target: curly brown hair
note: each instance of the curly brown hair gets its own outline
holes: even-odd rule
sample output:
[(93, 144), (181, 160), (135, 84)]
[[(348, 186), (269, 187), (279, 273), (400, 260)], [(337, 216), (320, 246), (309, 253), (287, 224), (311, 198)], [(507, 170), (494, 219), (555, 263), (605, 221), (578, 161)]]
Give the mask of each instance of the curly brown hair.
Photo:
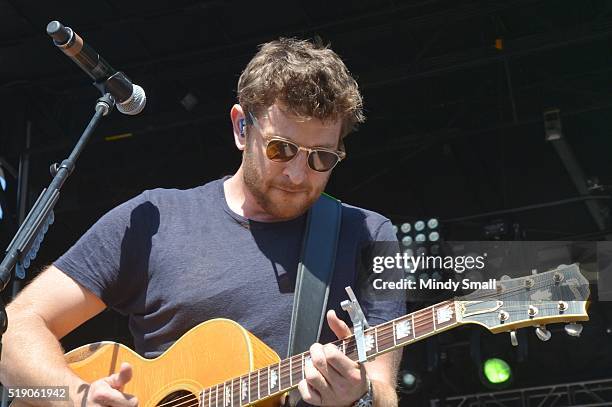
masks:
[(291, 38), (282, 38), (262, 45), (240, 76), (237, 90), (239, 102), (245, 111), (257, 115), (276, 102), (281, 102), (291, 113), (301, 117), (312, 117), (325, 121), (342, 120), (342, 137), (344, 137), (365, 121), (362, 105), (362, 98), (356, 82), (338, 55), (326, 46), (316, 45), (308, 41)]

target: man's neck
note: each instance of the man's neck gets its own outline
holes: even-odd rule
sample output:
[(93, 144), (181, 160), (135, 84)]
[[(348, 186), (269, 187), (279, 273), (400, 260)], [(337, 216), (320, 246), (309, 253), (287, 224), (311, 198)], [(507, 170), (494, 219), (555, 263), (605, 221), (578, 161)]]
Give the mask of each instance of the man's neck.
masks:
[(257, 202), (257, 201), (246, 186), (243, 178), (242, 167), (240, 167), (236, 173), (230, 178), (224, 182), (223, 186), (225, 198), (229, 208), (235, 213), (246, 218), (257, 221), (266, 222), (272, 222), (276, 220), (267, 213)]

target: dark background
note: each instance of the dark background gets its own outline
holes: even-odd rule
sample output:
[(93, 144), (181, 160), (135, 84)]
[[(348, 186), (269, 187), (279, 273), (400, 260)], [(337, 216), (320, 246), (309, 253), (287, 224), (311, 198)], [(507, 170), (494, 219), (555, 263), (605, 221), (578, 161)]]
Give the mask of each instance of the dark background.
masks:
[[(146, 189), (158, 187), (190, 188), (236, 170), (241, 158), (233, 143), (229, 114), (239, 74), (261, 43), (286, 35), (326, 42), (341, 56), (362, 87), (368, 121), (347, 140), (348, 159), (335, 169), (328, 191), (345, 202), (379, 211), (397, 222), (435, 216), (441, 219), (446, 239), (483, 239), (483, 228), (493, 220), (518, 225), (519, 232), (506, 235), (504, 239), (555, 240), (603, 240), (610, 237), (609, 198), (612, 181), (612, 93), (612, 0), (411, 1), (289, 2), (160, 1), (40, 2), (32, 0), (0, 0), (0, 158), (16, 170), (25, 152), (30, 152), (29, 205), (49, 181), (49, 165), (66, 157), (92, 113), (97, 94), (86, 75), (54, 46), (44, 32), (48, 21), (56, 19), (73, 28), (113, 66), (124, 71), (147, 91), (147, 107), (140, 116), (127, 117), (115, 112), (100, 126), (64, 189), (55, 213), (55, 220), (30, 275), (55, 259), (107, 210)], [(515, 367), (514, 387), (612, 377), (612, 324), (607, 304), (595, 303), (580, 341), (555, 331), (552, 340), (541, 344), (530, 331), (524, 334), (529, 353), (521, 359), (505, 334), (493, 336), (473, 326), (445, 333), (406, 349), (405, 366), (418, 373), (421, 385), (415, 394), (402, 396), (406, 405), (423, 403), (431, 397), (484, 391), (469, 349), (480, 334), (482, 352), (504, 355)], [(101, 339), (130, 341), (122, 319), (107, 311), (64, 340), (66, 348)], [(543, 110), (560, 108), (564, 139), (580, 169), (582, 189), (577, 187), (552, 144), (545, 140)], [(6, 218), (0, 223), (0, 242), (5, 248), (15, 231), (16, 182), (4, 164), (8, 187), (2, 203)], [(588, 211), (583, 198), (597, 195), (595, 215)], [(198, 101), (188, 109), (181, 102), (189, 94)], [(130, 136), (107, 142), (107, 137), (123, 134)]]

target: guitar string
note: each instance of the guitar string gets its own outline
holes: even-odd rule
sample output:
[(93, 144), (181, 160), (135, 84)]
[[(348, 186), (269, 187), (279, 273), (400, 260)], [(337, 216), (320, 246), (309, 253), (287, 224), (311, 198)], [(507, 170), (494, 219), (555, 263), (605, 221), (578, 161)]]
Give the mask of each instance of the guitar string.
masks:
[[(184, 405), (190, 401), (194, 398), (198, 398), (195, 395), (191, 394), (190, 395), (175, 399), (170, 403), (165, 403), (160, 405), (160, 406), (167, 405), (173, 403), (174, 403), (180, 399), (189, 398), (189, 400), (185, 400), (181, 403), (177, 404), (172, 404), (176, 407), (179, 407)], [(238, 390), (240, 393), (240, 388), (236, 389), (230, 382), (230, 386), (229, 388), (233, 398), (233, 395), (235, 395), (235, 390)], [(381, 337), (381, 342), (386, 342), (387, 340), (391, 340), (390, 344), (393, 340), (392, 339), (389, 335), (385, 335)], [(407, 342), (410, 342), (414, 340), (419, 339), (419, 337), (414, 338), (414, 337), (408, 341), (405, 342), (407, 343), (402, 342), (399, 344), (404, 345), (408, 345), (409, 343)], [(281, 374), (280, 377), (280, 381), (288, 379), (289, 375)], [(186, 406), (184, 407), (194, 407), (199, 405), (202, 400), (200, 399), (199, 398), (200, 402)], [(212, 390), (216, 390), (213, 388), (216, 386), (213, 386), (202, 390), (204, 392)], [(356, 350), (357, 349), (353, 348), (351, 350), (347, 352), (347, 355), (352, 353), (354, 354)], [(543, 305), (553, 305), (551, 304), (541, 303), (537, 303), (533, 305), (537, 305), (539, 306)], [(218, 401), (216, 397), (218, 394), (217, 392), (215, 395), (215, 406), (219, 405), (218, 404)], [(282, 390), (269, 394), (271, 395), (282, 392)], [(281, 363), (276, 363), (272, 365), (271, 366), (281, 365), (279, 364)], [(514, 306), (516, 307), (511, 307), (514, 308), (523, 308), (525, 307)], [(257, 383), (259, 384), (255, 387), (260, 387), (262, 383)], [(250, 391), (253, 387), (252, 383), (250, 384)], [(209, 397), (213, 396), (211, 392), (208, 397)], [(212, 399), (208, 399), (210, 400), (210, 404), (212, 404)], [(245, 376), (245, 379), (248, 375), (249, 374), (243, 376)], [(226, 382), (221, 383), (224, 384), (228, 382)], [(221, 393), (224, 393), (223, 389)], [(394, 344), (390, 347), (395, 346)], [(233, 407), (234, 403), (232, 403)], [(387, 349), (389, 348), (384, 348)], [(278, 368), (281, 369), (283, 368)], [(266, 380), (267, 382), (267, 377)], [(240, 399), (239, 402), (241, 401)]]
[[(187, 403), (196, 396), (192, 394), (182, 397), (183, 398), (189, 398), (189, 400), (186, 400), (181, 403), (172, 405), (175, 407), (182, 407), (180, 406), (189, 407), (194, 407), (199, 406), (206, 407), (206, 405), (202, 402), (206, 400), (201, 400), (195, 404), (185, 405)], [(230, 383), (230, 391), (232, 396), (230, 404), (233, 406), (234, 405), (233, 398), (236, 389), (237, 390), (240, 392), (240, 388), (235, 389)], [(203, 389), (204, 397), (206, 397), (205, 395), (206, 391), (211, 390), (209, 397), (212, 397), (212, 391), (215, 386)], [(281, 373), (279, 381), (280, 379), (281, 381), (284, 376), (285, 380), (289, 375), (282, 375)], [(215, 407), (218, 407), (218, 400), (215, 396)], [(209, 398), (209, 404), (213, 405), (212, 404), (212, 399)], [(176, 398), (173, 402), (180, 400), (182, 398)], [(166, 403), (159, 405), (161, 406), (166, 405), (171, 403)], [(280, 365), (280, 363), (276, 363), (272, 366)], [(391, 338), (388, 337), (383, 339), (383, 341)], [(250, 401), (244, 404), (249, 404), (253, 402)], [(418, 339), (418, 337), (411, 339), (413, 340)], [(250, 385), (249, 390), (254, 386)], [(542, 303), (537, 305), (547, 305)], [(275, 393), (279, 393), (283, 390), (279, 390), (279, 391)], [(258, 387), (261, 385), (258, 383)], [(224, 393), (223, 389), (221, 393)], [(226, 381), (222, 383), (227, 383)], [(216, 396), (219, 394), (214, 394)], [(238, 401), (241, 403), (241, 400)], [(279, 370), (281, 369), (279, 366)], [(237, 404), (240, 406), (241, 404)], [(247, 376), (249, 375), (244, 375)], [(258, 401), (260, 400), (255, 400)]]
[[(429, 312), (429, 308), (433, 308), (433, 305), (424, 309), (417, 311), (416, 314), (422, 314), (424, 315), (415, 316), (416, 326), (419, 328), (427, 325), (418, 322), (426, 322), (427, 319), (431, 320), (432, 316)], [(160, 404), (158, 407), (166, 406), (179, 400), (194, 397), (191, 393), (190, 395), (183, 396), (176, 399), (171, 402)], [(393, 331), (381, 337), (379, 337), (381, 341), (385, 341), (393, 337)], [(291, 356), (292, 361), (297, 358), (301, 370), (302, 358), (302, 354)], [(211, 390), (217, 386), (226, 384), (229, 380), (206, 388), (201, 391)], [(249, 373), (251, 374), (260, 370), (266, 370), (270, 367), (279, 365), (279, 362), (259, 369)], [(344, 340), (348, 343), (345, 346), (350, 349), (353, 336), (351, 336)], [(287, 374), (279, 374), (279, 381), (290, 377), (291, 373)], [(342, 344), (342, 340), (337, 340), (331, 343), (340, 345)], [(392, 327), (390, 325), (382, 329), (388, 330)], [(291, 358), (287, 358), (280, 362), (288, 361)], [(304, 352), (304, 357), (307, 357), (308, 352)], [(350, 354), (352, 352), (347, 350), (346, 354)], [(246, 374), (243, 376), (247, 376), (250, 374)], [(372, 333), (374, 329), (372, 326)], [(383, 327), (385, 324), (381, 324)], [(437, 305), (440, 306), (442, 303)]]
[[(381, 347), (385, 350), (391, 347), (395, 346), (395, 340), (394, 333), (392, 329), (392, 325), (385, 326), (385, 324), (381, 324), (382, 329), (380, 329), (381, 333), (377, 335), (377, 343), (379, 343), (379, 347)], [(422, 310), (417, 311), (416, 314), (419, 314), (417, 319), (415, 315), (415, 330), (422, 327), (426, 326), (431, 327), (433, 326), (432, 319), (432, 315), (428, 313), (430, 310), (426, 308)], [(356, 348), (356, 343), (350, 339), (348, 341), (348, 347), (346, 353), (348, 355), (355, 354)], [(279, 378), (281, 382), (288, 379), (291, 374), (291, 372), (288, 374), (279, 374)], [(284, 369), (282, 369), (282, 361), (269, 366), (278, 366), (279, 372)], [(433, 309), (442, 307), (446, 304), (441, 303), (433, 306), (427, 307)], [(176, 402), (182, 398), (190, 398), (195, 397), (193, 394), (176, 399), (172, 402)], [(405, 343), (407, 345), (409, 341), (419, 339), (415, 334), (411, 339)], [(214, 386), (202, 390), (205, 391), (213, 390)], [(230, 382), (230, 391), (235, 390)], [(264, 366), (263, 370), (267, 370), (269, 368)], [(387, 347), (387, 342), (389, 342), (390, 347)], [(245, 374), (245, 378), (249, 376), (249, 374)], [(299, 355), (300, 361), (301, 365), (301, 355)], [(400, 342), (400, 344), (404, 345), (404, 342)], [(258, 387), (260, 387), (261, 383), (258, 383)], [(185, 400), (182, 404), (183, 404), (189, 400)], [(516, 308), (525, 308), (520, 306)], [(239, 381), (243, 378), (239, 377)], [(227, 384), (227, 381), (222, 383)], [(425, 324), (421, 323), (425, 321)], [(286, 358), (285, 361), (289, 361)], [(266, 382), (268, 379), (266, 376)], [(252, 388), (253, 386), (249, 386)], [(217, 402), (219, 401), (215, 400)]]
[[(391, 325), (385, 327), (381, 330), (381, 334), (377, 335), (377, 341), (384, 350), (388, 349), (387, 346), (387, 341), (391, 347), (395, 346), (394, 339), (394, 333)], [(432, 319), (432, 315), (430, 314), (428, 308), (417, 312), (424, 315), (414, 324), (417, 329), (426, 326), (433, 326)], [(348, 346), (345, 347), (347, 356), (354, 355), (356, 356), (356, 344), (354, 340), (348, 339)], [(190, 401), (195, 396), (191, 394), (175, 399), (170, 403), (166, 403), (159, 405), (162, 406), (168, 404), (175, 403), (182, 399), (188, 399), (179, 404), (174, 404), (174, 406), (181, 406)], [(281, 373), (279, 376), (281, 382), (289, 379), (291, 372), (288, 374)], [(203, 389), (204, 393), (216, 390), (214, 386)], [(279, 371), (282, 370), (282, 361), (269, 366), (278, 366)], [(233, 394), (235, 389), (230, 382), (229, 389)], [(420, 338), (417, 336), (413, 336), (408, 342)], [(220, 383), (220, 385), (227, 385), (227, 380), (226, 382)], [(256, 387), (261, 387), (261, 383), (257, 383)], [(300, 359), (300, 366), (301, 364), (301, 355), (299, 355)], [(239, 381), (241, 381), (242, 377), (238, 377)], [(219, 401), (215, 399), (215, 405)], [(263, 370), (268, 370), (266, 366)], [(208, 397), (213, 396), (210, 393)], [(253, 386), (250, 382), (251, 389)], [(225, 393), (223, 389), (221, 393)], [(443, 303), (438, 306), (443, 306)], [(267, 376), (265, 381), (268, 381)], [(433, 307), (427, 307), (432, 309)], [(414, 321), (417, 321), (416, 317)], [(427, 322), (424, 325), (423, 322)], [(402, 341), (400, 344), (404, 344)], [(248, 374), (243, 376), (248, 376)]]
[[(405, 342), (401, 342), (402, 345), (419, 338), (416, 335), (416, 329), (435, 325), (431, 322), (434, 316), (429, 314), (430, 309), (435, 311), (436, 308), (441, 308), (455, 301), (462, 301), (462, 299), (457, 300), (448, 300), (439, 304), (436, 304), (399, 318), (401, 319), (414, 314), (414, 319), (415, 321), (413, 329), (415, 332), (412, 339)], [(392, 329), (394, 321), (389, 321), (380, 325), (376, 328), (381, 331), (381, 335), (377, 334), (376, 343), (389, 341), (395, 345), (396, 341), (393, 329)], [(523, 286), (522, 286), (499, 293), (499, 292), (470, 297), (470, 295), (463, 297), (472, 300), (480, 298), (493, 298), (497, 296), (504, 298), (509, 297), (509, 294), (518, 294), (528, 288)], [(266, 370), (270, 367), (278, 365), (279, 367), (279, 382), (290, 377), (293, 373), (285, 374), (280, 374), (281, 367), (282, 362), (288, 361), (290, 358), (259, 369), (257, 370)], [(546, 281), (539, 281), (528, 289), (535, 289), (559, 285), (555, 283), (550, 283), (550, 279)], [(159, 407), (168, 405), (185, 398), (198, 397), (191, 394), (190, 395), (179, 397), (171, 402), (160, 404)], [(348, 342), (348, 346), (351, 346), (351, 342), (354, 342), (354, 336), (352, 336), (344, 340)], [(202, 390), (203, 393), (207, 390), (211, 390), (219, 384), (217, 384)], [(291, 357), (292, 360), (298, 356), (300, 360), (299, 362), (301, 366), (301, 354)], [(250, 372), (244, 375), (245, 377), (249, 377), (249, 385), (250, 383), (250, 375), (254, 372)], [(344, 352), (348, 355), (354, 353), (356, 347), (350, 352)], [(343, 343), (339, 340), (332, 342), (332, 344), (338, 344), (335, 342), (340, 342), (339, 344)], [(524, 308), (523, 306), (515, 306), (517, 309)], [(511, 310), (514, 307), (506, 307), (505, 309)], [(229, 381), (221, 382), (220, 384), (224, 385)], [(233, 392), (233, 387), (230, 383), (230, 390)], [(174, 406), (179, 406), (185, 402), (178, 404), (174, 404)], [(383, 351), (389, 348), (382, 346), (378, 347), (384, 347)], [(547, 305), (543, 303), (537, 305)], [(306, 356), (307, 351), (303, 354)], [(545, 283), (542, 287), (541, 283)], [(374, 327), (371, 328), (373, 332)], [(243, 376), (239, 376), (240, 379)]]
[[(497, 296), (504, 297), (507, 293), (520, 292), (527, 289), (529, 287), (523, 286), (518, 286), (511, 289), (505, 291), (492, 293), (488, 293), (484, 292), (480, 295), (477, 295), (480, 290), (474, 292), (465, 296), (456, 298), (460, 301), (463, 300), (471, 300), (483, 298), (492, 298)], [(561, 281), (557, 283), (553, 281), (549, 278), (545, 279), (541, 278), (547, 274), (542, 272), (542, 274), (538, 274), (531, 276), (527, 276), (540, 281), (535, 281), (533, 286), (528, 289), (532, 289), (547, 288), (553, 286), (561, 286)], [(505, 281), (499, 281), (499, 284), (503, 285)], [(578, 287), (583, 287), (584, 285), (583, 283)], [(550, 271), (546, 273), (551, 273)]]
[[(379, 335), (376, 342), (380, 342), (380, 347), (384, 348), (383, 351), (391, 347), (396, 346), (394, 340), (393, 333), (392, 331), (390, 336), (388, 332), (383, 335)], [(346, 355), (355, 354), (356, 350), (354, 342), (349, 340), (349, 345), (348, 349), (351, 349), (346, 352)], [(240, 393), (240, 388), (236, 389), (233, 387), (231, 381), (229, 384), (229, 388), (232, 393), (232, 397), (237, 389)], [(285, 374), (280, 374), (280, 382), (284, 381), (288, 379), (289, 375)], [(418, 339), (420, 337), (414, 337), (404, 343), (405, 342), (400, 342), (401, 345), (407, 345), (411, 341)], [(283, 371), (281, 362), (278, 362), (270, 366), (275, 366), (275, 369), (278, 364), (279, 373), (281, 369)], [(203, 392), (213, 390), (215, 386), (214, 386), (204, 389), (203, 388)], [(187, 398), (191, 399), (196, 396), (192, 394), (187, 396), (181, 397), (183, 398)], [(179, 406), (183, 405), (190, 400), (186, 400), (179, 404), (175, 404), (175, 406)], [(516, 306), (510, 308), (524, 308), (524, 306)], [(552, 304), (547, 304), (541, 303), (543, 304), (532, 304), (535, 305), (550, 305)], [(256, 388), (261, 386), (261, 383), (256, 384)], [(427, 316), (427, 320), (431, 320), (431, 316)], [(180, 400), (181, 398), (176, 398), (173, 402)], [(219, 404), (215, 397), (215, 399), (215, 405)], [(430, 321), (427, 325), (431, 326), (433, 325)], [(270, 394), (280, 393), (281, 391), (274, 392)], [(423, 324), (419, 324), (418, 327), (424, 326)], [(387, 347), (387, 341), (389, 341), (389, 347)], [(254, 387), (250, 384), (250, 390)], [(242, 380), (242, 377), (239, 377), (239, 380)], [(392, 328), (390, 326), (384, 328)], [(244, 375), (246, 379), (248, 375)], [(213, 396), (209, 393), (209, 397)], [(385, 329), (386, 332), (390, 329)], [(219, 394), (215, 394), (216, 397)], [(268, 379), (266, 377), (266, 382)], [(226, 384), (227, 382), (222, 383)], [(211, 402), (212, 405), (212, 399)]]
[[(552, 305), (551, 303), (535, 303), (534, 306), (541, 306)], [(289, 375), (280, 375), (280, 379), (278, 380), (288, 379)], [(388, 336), (384, 337), (381, 339), (383, 342), (393, 338)], [(177, 407), (181, 406), (187, 402), (189, 401), (187, 400), (180, 404), (175, 404), (175, 407)], [(196, 404), (194, 404), (184, 407), (193, 407), (199, 405), (200, 403)], [(213, 390), (214, 386), (204, 389), (205, 390)], [(410, 339), (408, 342), (418, 339), (418, 337)], [(217, 406), (219, 400), (215, 399), (215, 406)], [(230, 387), (233, 396), (233, 394), (235, 389), (232, 387)], [(513, 307), (510, 308), (523, 308), (525, 307), (515, 306)], [(279, 364), (280, 363), (276, 363), (276, 364), (270, 366), (275, 366)], [(208, 396), (210, 397), (213, 395), (211, 394)], [(193, 395), (191, 395), (191, 397), (196, 397)], [(212, 405), (212, 399), (210, 399), (211, 401), (210, 405), (211, 403)], [(250, 402), (244, 404), (248, 404), (252, 401), (248, 401)], [(404, 342), (400, 344), (404, 345)], [(355, 350), (356, 349), (351, 350), (354, 352)], [(280, 391), (276, 393), (280, 393), (282, 391)], [(207, 407), (204, 404), (203, 407)], [(250, 387), (253, 388), (252, 384)], [(235, 390), (240, 390), (239, 388)], [(406, 345), (409, 343), (405, 343)], [(231, 404), (234, 405), (234, 403)], [(351, 352), (346, 352), (349, 353)], [(244, 375), (247, 376), (249, 375)], [(273, 394), (275, 393), (270, 393)], [(240, 405), (242, 404), (237, 404)]]
[[(188, 395), (177, 398), (170, 402), (160, 404), (159, 407), (166, 406), (171, 404), (176, 407), (182, 406), (190, 401), (194, 397), (193, 393)], [(355, 337), (350, 337), (344, 340), (348, 343), (345, 345), (346, 351), (345, 353), (347, 356), (356, 353), (356, 345), (354, 341), (350, 341)], [(384, 342), (388, 340), (393, 340), (393, 332), (378, 336), (377, 341)], [(289, 372), (288, 374), (280, 374), (281, 367), (279, 367), (279, 382), (288, 380), (293, 374), (293, 372)], [(215, 391), (215, 386), (222, 386), (226, 384), (232, 380), (230, 380), (203, 389), (202, 392)], [(288, 358), (280, 362), (255, 370), (254, 373), (258, 370), (266, 370), (270, 367), (275, 366), (273, 367), (280, 366), (282, 362), (290, 360)], [(300, 370), (302, 362), (301, 357), (302, 353), (298, 355), (294, 355), (291, 359), (299, 358)], [(425, 322), (425, 318), (431, 320), (432, 316), (431, 315), (426, 315), (418, 322)], [(428, 324), (424, 324), (418, 323), (415, 325), (420, 328)], [(178, 404), (173, 404), (182, 399), (188, 399)], [(428, 310), (426, 309), (418, 311), (420, 313), (424, 313)], [(229, 384), (232, 394), (234, 390), (232, 385)], [(261, 387), (261, 383), (257, 383), (254, 387)], [(249, 381), (251, 389), (254, 385)], [(341, 344), (341, 340), (338, 340), (331, 343), (340, 342)], [(249, 376), (249, 374), (245, 374), (244, 377)], [(389, 326), (384, 328), (391, 328), (390, 324)], [(267, 376), (264, 380), (268, 381)], [(190, 407), (194, 405), (185, 406), (185, 407)], [(385, 329), (386, 332), (391, 329)], [(310, 352), (305, 352), (304, 355), (305, 355)], [(290, 383), (293, 380), (289, 380)], [(249, 372), (251, 374), (254, 372)], [(214, 400), (217, 402), (219, 400)], [(238, 377), (241, 378), (242, 376)]]

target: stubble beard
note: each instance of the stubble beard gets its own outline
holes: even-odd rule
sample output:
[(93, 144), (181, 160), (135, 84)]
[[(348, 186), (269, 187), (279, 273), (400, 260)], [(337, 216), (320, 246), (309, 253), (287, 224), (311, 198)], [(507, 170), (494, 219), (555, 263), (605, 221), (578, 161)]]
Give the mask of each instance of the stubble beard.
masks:
[[(309, 195), (307, 199), (302, 201), (295, 200), (293, 204), (287, 201), (283, 202), (275, 202), (272, 198), (272, 190), (271, 186), (266, 185), (258, 167), (254, 160), (253, 154), (247, 146), (244, 152), (244, 163), (243, 180), (245, 185), (260, 207), (269, 215), (278, 220), (287, 220), (295, 218), (306, 212), (318, 198), (319, 193), (314, 196)], [(275, 191), (277, 195), (280, 191)]]

